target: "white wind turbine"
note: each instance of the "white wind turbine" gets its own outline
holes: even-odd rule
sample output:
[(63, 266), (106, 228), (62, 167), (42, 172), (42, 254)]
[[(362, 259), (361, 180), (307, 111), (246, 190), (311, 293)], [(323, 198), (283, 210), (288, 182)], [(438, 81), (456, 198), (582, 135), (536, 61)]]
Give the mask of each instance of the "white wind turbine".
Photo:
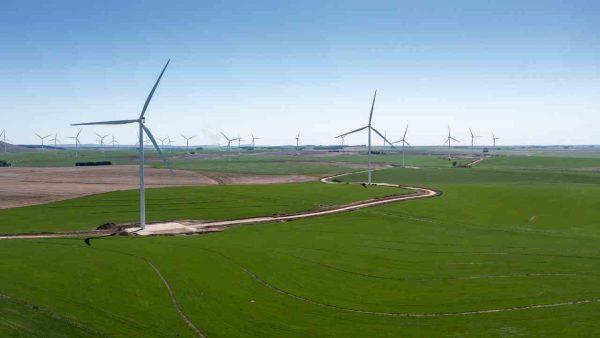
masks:
[(405, 145), (409, 145), (407, 146), (412, 147), (406, 140), (406, 136), (408, 128), (408, 124), (407, 123), (402, 139), (398, 140), (399, 141), (392, 142), (393, 144), (400, 143), (402, 144), (402, 167), (405, 167)]
[(227, 150), (230, 151), (231, 149), (231, 142), (234, 141), (238, 140), (240, 138), (234, 139), (236, 138), (232, 139), (229, 139), (222, 131), (220, 132), (223, 137), (227, 140)]
[(499, 137), (495, 137), (494, 133), (492, 132), (491, 132), (492, 134), (493, 148), (497, 147), (496, 146), (496, 140), (500, 139)]
[(109, 136), (109, 134), (103, 135), (101, 135), (97, 133), (94, 133), (97, 135), (98, 139), (98, 140), (100, 143), (100, 147), (103, 147), (104, 145), (104, 139)]
[(185, 135), (181, 134), (181, 135), (186, 141), (186, 152), (190, 153), (189, 152), (189, 140), (190, 140), (196, 136), (197, 135), (194, 135), (187, 137)]
[(58, 138), (58, 133), (55, 133), (55, 134), (52, 139), (51, 139), (48, 141), (54, 142), (54, 148), (57, 148), (57, 143), (61, 143), (60, 142)]
[(351, 134), (367, 129), (368, 131), (368, 185), (372, 185), (372, 174), (371, 153), (371, 133), (372, 131), (381, 137), (392, 147), (394, 147), (392, 143), (387, 140), (383, 135), (372, 126), (372, 119), (374, 107), (377, 91), (375, 91), (369, 116), (368, 125), (346, 133), (336, 136), (336, 138), (346, 137), (344, 136)]
[(474, 134), (470, 127), (469, 130), (471, 138), (471, 153), (474, 154), (474, 140), (475, 138), (479, 138), (482, 136), (474, 135)]
[(115, 147), (115, 145), (121, 144), (117, 141), (116, 140), (114, 134), (112, 134), (112, 139), (110, 143), (111, 143), (113, 148)]
[(51, 134), (44, 136), (40, 136), (39, 134), (35, 133), (35, 134), (39, 139), (40, 137), (41, 143), (41, 149), (44, 150), (44, 140), (49, 137), (51, 136)]
[[(170, 61), (168, 60), (161, 72), (149, 94), (143, 106), (140, 116), (136, 119), (95, 122), (72, 124), (75, 125), (119, 125), (136, 123), (138, 124), (139, 148), (139, 164), (140, 186), (140, 228), (146, 229), (145, 200), (144, 169), (144, 133), (147, 135), (166, 166), (168, 166), (167, 161), (150, 130), (145, 125), (145, 114), (149, 104), (160, 81)], [(174, 174), (171, 168), (168, 169)]]
[(300, 133), (299, 131), (296, 137), (295, 136), (296, 144), (296, 151), (300, 150), (299, 149), (299, 145)]
[(9, 142), (11, 141), (6, 138), (6, 132), (3, 128), (2, 133), (0, 133), (0, 136), (4, 138), (3, 139), (4, 153), (7, 153), (7, 142)]
[(261, 139), (259, 138), (254, 136), (252, 132), (251, 134), (252, 140), (252, 150), (256, 149), (255, 148), (255, 140)]
[(81, 128), (78, 133), (74, 136), (70, 137), (67, 137), (67, 138), (76, 140), (75, 141), (75, 157), (78, 157), (78, 149), (80, 144), (79, 137), (79, 136), (82, 131)]
[(449, 161), (451, 157), (451, 141), (453, 140), (457, 142), (459, 142), (459, 141), (451, 136), (450, 126), (448, 126), (448, 135), (444, 143), (444, 144), (448, 143), (448, 157)]

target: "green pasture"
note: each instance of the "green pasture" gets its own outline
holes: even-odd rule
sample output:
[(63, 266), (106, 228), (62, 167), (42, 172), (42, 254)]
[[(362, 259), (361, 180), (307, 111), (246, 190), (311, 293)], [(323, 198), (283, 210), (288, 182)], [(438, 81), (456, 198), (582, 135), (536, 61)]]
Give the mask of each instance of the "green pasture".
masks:
[[(193, 332), (179, 317), (159, 276), (149, 265), (154, 264), (170, 284), (185, 314), (209, 337), (511, 337), (530, 336), (591, 337), (600, 335), (600, 176), (596, 171), (565, 171), (565, 167), (544, 170), (517, 168), (486, 167), (462, 168), (388, 169), (374, 172), (374, 181), (427, 186), (442, 191), (439, 197), (390, 204), (352, 212), (289, 222), (253, 225), (200, 236), (130, 238), (118, 237), (94, 239), (89, 247), (80, 239), (12, 240), (0, 242), (0, 335), (77, 336), (193, 336)], [(352, 185), (328, 185), (315, 183), (248, 187), (204, 187), (187, 190), (152, 189), (154, 217), (217, 219), (306, 209), (389, 193), (389, 191)], [(86, 216), (98, 221), (116, 217), (135, 219), (136, 193), (120, 192), (66, 201), (57, 214), (49, 205), (0, 211), (0, 223), (9, 214), (13, 220), (0, 226), (12, 232), (29, 228), (32, 221), (53, 217), (66, 226), (79, 229)], [(341, 178), (348, 181), (364, 180), (364, 173)]]
[[(148, 222), (191, 219), (198, 220), (219, 220), (293, 213), (300, 211), (318, 209), (378, 197), (403, 193), (408, 191), (402, 189), (387, 187), (378, 187), (374, 189), (366, 189), (359, 185), (337, 184), (327, 184), (313, 182), (273, 185), (220, 185), (201, 187), (175, 187), (147, 189), (147, 218)], [(0, 210), (0, 233), (50, 232), (93, 229), (102, 224), (110, 222), (118, 224), (139, 221), (139, 190), (127, 190), (94, 195), (41, 205)]]

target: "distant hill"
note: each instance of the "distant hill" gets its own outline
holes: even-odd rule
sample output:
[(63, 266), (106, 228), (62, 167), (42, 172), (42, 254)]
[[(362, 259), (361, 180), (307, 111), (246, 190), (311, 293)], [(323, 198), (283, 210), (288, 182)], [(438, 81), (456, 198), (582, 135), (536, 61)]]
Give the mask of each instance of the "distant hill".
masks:
[[(29, 147), (19, 146), (21, 145), (15, 145), (8, 143), (7, 142), (6, 147), (7, 152), (16, 152), (29, 151), (31, 150), (27, 148)], [(0, 157), (3, 152), (4, 152), (5, 146), (4, 142), (0, 141)]]

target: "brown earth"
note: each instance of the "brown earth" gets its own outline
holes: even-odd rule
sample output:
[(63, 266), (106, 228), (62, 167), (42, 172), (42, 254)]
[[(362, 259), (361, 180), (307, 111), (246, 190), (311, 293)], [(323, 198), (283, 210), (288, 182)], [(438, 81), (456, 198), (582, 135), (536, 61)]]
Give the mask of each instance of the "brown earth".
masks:
[[(25, 168), (10, 167), (0, 168), (0, 209), (39, 204), (68, 199), (88, 195), (120, 190), (135, 189), (139, 188), (139, 178), (138, 167), (134, 165), (119, 165), (118, 166), (90, 167)], [(192, 186), (222, 184), (257, 184), (299, 182), (303, 182), (316, 179), (307, 176), (291, 175), (249, 175), (218, 173), (210, 174), (204, 174), (191, 171), (175, 170), (175, 177), (166, 170), (146, 167), (145, 171), (146, 187), (151, 188), (171, 186)]]

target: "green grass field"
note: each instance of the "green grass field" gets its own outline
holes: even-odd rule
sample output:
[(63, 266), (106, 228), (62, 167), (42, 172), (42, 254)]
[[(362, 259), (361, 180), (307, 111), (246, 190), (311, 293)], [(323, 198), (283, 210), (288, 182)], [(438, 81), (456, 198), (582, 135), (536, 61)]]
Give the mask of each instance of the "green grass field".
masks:
[[(91, 248), (80, 239), (12, 240), (0, 242), (0, 336), (18, 334), (45, 336), (193, 336), (193, 332), (178, 315), (163, 283), (150, 264), (154, 264), (170, 284), (184, 312), (208, 337), (377, 336), (428, 337), (599, 336), (600, 330), (600, 264), (600, 175), (595, 164), (561, 165), (561, 158), (539, 171), (539, 164), (518, 159), (506, 166), (487, 159), (475, 168), (453, 169), (433, 166), (421, 169), (394, 168), (375, 172), (374, 181), (428, 186), (444, 192), (440, 197), (392, 204), (335, 215), (290, 222), (253, 225), (201, 236), (132, 238), (114, 237), (92, 240)], [(160, 208), (152, 217), (218, 219), (306, 209), (389, 193), (359, 186), (312, 184), (192, 188), (182, 198), (178, 188), (153, 190), (152, 206)], [(85, 220), (134, 219), (136, 198), (133, 191), (94, 196), (42, 206), (0, 211), (0, 228), (12, 233), (31, 228), (33, 224), (45, 224), (43, 229), (58, 230), (57, 225), (79, 229)], [(498, 312), (465, 314), (463, 312), (497, 310), (548, 304), (564, 305)], [(349, 181), (364, 180), (364, 173), (342, 178)], [(408, 313), (426, 317), (405, 317)]]

